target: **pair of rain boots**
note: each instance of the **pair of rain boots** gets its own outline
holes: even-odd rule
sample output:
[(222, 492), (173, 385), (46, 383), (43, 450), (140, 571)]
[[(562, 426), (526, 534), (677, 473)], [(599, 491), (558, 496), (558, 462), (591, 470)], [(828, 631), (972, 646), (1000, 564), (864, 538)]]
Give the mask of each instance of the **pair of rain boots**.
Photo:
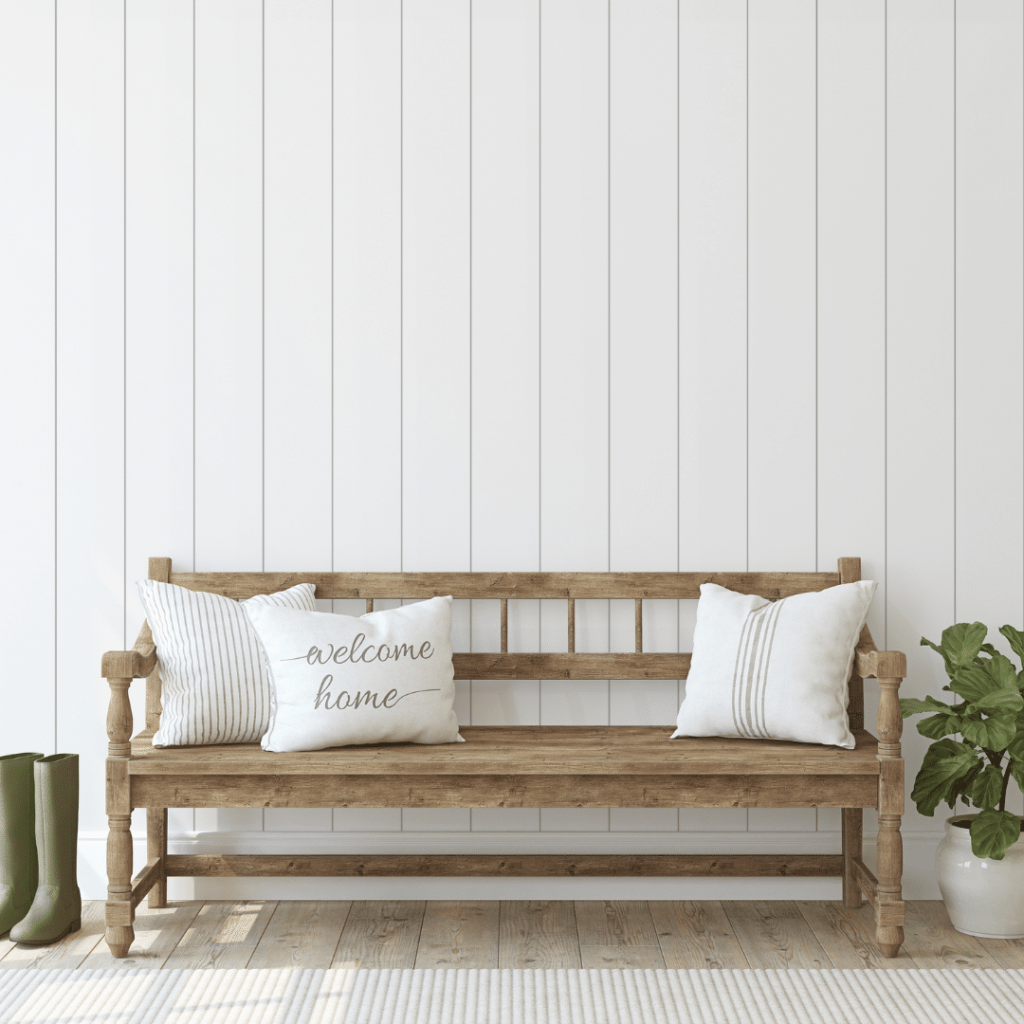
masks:
[(48, 945), (81, 928), (81, 899), (77, 881), (77, 847), (79, 786), (78, 755), (58, 754), (46, 757), (38, 753), (20, 753), (0, 757), (0, 937), (9, 932), (12, 940), (25, 945)]

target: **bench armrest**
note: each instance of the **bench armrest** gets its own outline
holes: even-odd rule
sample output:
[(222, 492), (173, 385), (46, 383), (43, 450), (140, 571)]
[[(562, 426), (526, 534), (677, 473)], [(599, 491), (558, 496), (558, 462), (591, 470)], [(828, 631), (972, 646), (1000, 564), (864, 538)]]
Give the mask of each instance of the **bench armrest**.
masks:
[[(877, 734), (879, 742), (879, 758), (884, 761), (890, 761), (894, 764), (884, 769), (892, 776), (888, 790), (899, 791), (899, 808), (898, 814), (902, 814), (902, 766), (900, 741), (902, 734), (902, 715), (899, 700), (900, 683), (906, 676), (906, 655), (899, 651), (878, 651), (866, 626), (855, 649), (854, 673), (862, 679), (872, 677), (879, 681), (880, 697), (877, 718)], [(899, 761), (899, 784), (894, 783), (895, 761)]]
[(906, 677), (906, 654), (898, 651), (878, 651), (873, 642), (863, 641), (855, 648), (855, 673), (862, 678), (891, 679), (901, 680)]
[(148, 623), (144, 623), (133, 649), (126, 651), (110, 651), (102, 654), (101, 675), (107, 679), (124, 679), (147, 678), (157, 665), (156, 649)]
[(128, 697), (128, 690), (132, 679), (148, 677), (157, 666), (156, 649), (148, 623), (144, 622), (135, 646), (130, 651), (114, 651), (105, 653), (102, 658), (101, 673), (107, 680), (111, 690), (107, 716), (108, 758), (129, 758), (131, 749), (130, 740), (133, 723), (132, 712)]

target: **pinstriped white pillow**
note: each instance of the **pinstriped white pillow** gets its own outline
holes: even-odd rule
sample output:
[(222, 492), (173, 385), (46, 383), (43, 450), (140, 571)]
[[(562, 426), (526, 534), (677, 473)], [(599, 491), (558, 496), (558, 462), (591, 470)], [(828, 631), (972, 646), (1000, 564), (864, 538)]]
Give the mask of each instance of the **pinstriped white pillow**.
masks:
[(155, 642), (162, 683), (160, 726), (153, 738), (153, 746), (185, 746), (259, 742), (269, 726), (271, 705), (270, 676), (263, 649), (242, 605), (251, 604), (315, 611), (314, 586), (305, 583), (271, 595), (259, 595), (241, 602), (208, 592), (196, 592), (171, 584), (148, 580), (138, 582), (139, 592)]
[(875, 581), (859, 581), (812, 593), (797, 594), (773, 603), (762, 597), (737, 593), (713, 584), (703, 584), (697, 610), (691, 666), (674, 736), (716, 736), (787, 740), (854, 748), (847, 715), (848, 687), (855, 649), (877, 585)]

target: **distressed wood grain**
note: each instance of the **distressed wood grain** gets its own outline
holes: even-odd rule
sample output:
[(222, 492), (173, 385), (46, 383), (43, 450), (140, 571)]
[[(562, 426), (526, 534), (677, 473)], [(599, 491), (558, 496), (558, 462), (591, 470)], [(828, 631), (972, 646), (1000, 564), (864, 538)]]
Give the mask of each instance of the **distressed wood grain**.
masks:
[(673, 969), (748, 968), (748, 963), (731, 923), (719, 901), (651, 901), (649, 906), (666, 966)]
[(79, 966), (90, 970), (123, 969), (154, 969), (163, 967), (202, 908), (202, 903), (171, 903), (165, 908), (155, 909), (141, 906), (136, 910), (134, 923), (135, 937), (127, 956), (122, 958), (114, 957), (105, 943), (98, 944)]
[(584, 968), (658, 969), (665, 966), (657, 935), (647, 904), (640, 901), (575, 901), (575, 908), (582, 964)]
[(852, 910), (835, 901), (809, 901), (798, 903), (799, 910), (833, 965), (838, 968), (859, 969), (913, 969), (918, 966), (905, 949), (901, 949), (896, 957), (890, 958), (880, 955), (876, 941), (874, 915), (867, 904)]
[(345, 967), (380, 968), (414, 968), (426, 903), (422, 901), (365, 901), (354, 904), (348, 915), (330, 966), (334, 968)]
[(352, 901), (298, 901), (283, 902), (278, 905), (248, 963), (249, 968), (283, 968), (323, 969), (330, 968)]
[(505, 969), (572, 969), (582, 967), (574, 904), (570, 901), (541, 901), (502, 901), (500, 912), (499, 967)]
[(940, 969), (944, 968), (975, 969), (1001, 967), (999, 961), (986, 949), (981, 940), (956, 931), (950, 922), (944, 904), (940, 901), (917, 901), (906, 904), (905, 935), (904, 947), (917, 966), (924, 969)]
[(723, 905), (748, 962), (751, 968), (775, 969), (780, 968), (815, 968), (832, 967), (831, 962), (795, 903), (787, 901), (730, 901)]
[(278, 905), (272, 901), (260, 902), (209, 902), (203, 905), (163, 966), (169, 968), (193, 969), (202, 968), (235, 969), (246, 967)]
[(431, 901), (427, 905), (422, 924), (415, 963), (416, 968), (466, 968), (489, 969), (499, 967), (499, 903), (495, 901)]

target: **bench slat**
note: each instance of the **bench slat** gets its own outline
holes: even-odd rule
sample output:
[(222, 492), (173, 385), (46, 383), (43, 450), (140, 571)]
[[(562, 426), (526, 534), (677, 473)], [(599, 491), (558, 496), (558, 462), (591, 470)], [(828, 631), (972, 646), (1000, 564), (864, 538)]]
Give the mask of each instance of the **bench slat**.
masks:
[(136, 775), (131, 778), (132, 806), (179, 807), (371, 807), (440, 808), (461, 807), (664, 807), (875, 807), (877, 802), (878, 775), (718, 775), (612, 775), (574, 774), (570, 765), (560, 775), (456, 775), (390, 774), (385, 777), (362, 775)]
[(843, 858), (837, 854), (721, 854), (701, 855), (645, 854), (427, 855), (239, 855), (205, 854), (201, 855), (170, 855), (167, 859), (167, 875), (174, 877), (407, 877), (411, 876), (456, 877), (476, 876), (525, 877), (834, 877), (842, 874)]
[(670, 739), (672, 726), (617, 727), (527, 726), (472, 726), (461, 729), (467, 743), (438, 745), (399, 744), (333, 748), (328, 750), (278, 754), (263, 752), (256, 744), (153, 749), (148, 732), (135, 737), (129, 769), (130, 775), (332, 775), (375, 776), (416, 773), (426, 776), (465, 775), (692, 775), (870, 775), (878, 777), (877, 740), (865, 731), (856, 733), (857, 748), (852, 751), (817, 745), (772, 741), (707, 738)]
[(303, 583), (314, 583), (319, 599), (418, 599), (449, 595), (461, 599), (698, 599), (701, 583), (714, 583), (735, 591), (755, 594), (774, 599), (811, 591), (820, 591), (839, 584), (839, 573), (768, 572), (532, 573), (342, 573), (321, 572), (247, 573), (232, 572), (170, 573), (169, 582), (193, 590), (212, 591), (235, 599), (279, 591)]
[(600, 654), (558, 653), (472, 653), (455, 653), (453, 659), (456, 680), (469, 680), (604, 679), (678, 679), (688, 677), (691, 660), (691, 653), (622, 653)]

